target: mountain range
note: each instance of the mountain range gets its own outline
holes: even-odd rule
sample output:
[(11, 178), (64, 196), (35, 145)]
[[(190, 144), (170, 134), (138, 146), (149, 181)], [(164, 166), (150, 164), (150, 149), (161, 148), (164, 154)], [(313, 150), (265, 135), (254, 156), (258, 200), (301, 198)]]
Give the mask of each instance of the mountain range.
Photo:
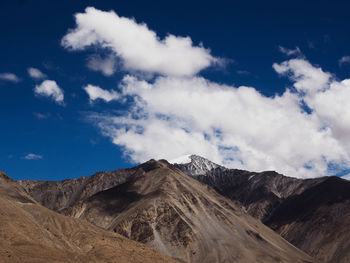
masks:
[(258, 173), (226, 168), (199, 156), (193, 155), (178, 159), (172, 164), (164, 160), (151, 160), (136, 167), (108, 172), (99, 172), (92, 176), (60, 181), (38, 181), (24, 180), (10, 183), (45, 213), (35, 215), (44, 223), (46, 211), (75, 224), (85, 224), (110, 235), (123, 236), (128, 240), (134, 240), (138, 244), (153, 248), (165, 255), (183, 262), (344, 262), (350, 262), (349, 241), (350, 182), (336, 177), (328, 177), (304, 180), (289, 177), (270, 171)]

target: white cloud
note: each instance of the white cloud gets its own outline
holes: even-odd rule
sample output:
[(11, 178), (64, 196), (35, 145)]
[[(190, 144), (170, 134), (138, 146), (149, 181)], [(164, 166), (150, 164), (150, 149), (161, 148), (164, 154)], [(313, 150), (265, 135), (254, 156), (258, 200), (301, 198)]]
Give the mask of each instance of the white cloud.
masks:
[(46, 75), (39, 70), (39, 69), (31, 67), (30, 66), (27, 70), (28, 73), (31, 78), (38, 79), (42, 79), (46, 78)]
[[(293, 59), (273, 66), (278, 73), (288, 75), (296, 88), (295, 93), (287, 89), (281, 96), (267, 97), (251, 87), (236, 87), (220, 85), (200, 77), (183, 78), (173, 77), (159, 77), (153, 82), (138, 79), (132, 76), (126, 76), (121, 84), (122, 94), (120, 100), (131, 98), (134, 102), (127, 112), (116, 115), (92, 114), (89, 119), (97, 124), (105, 135), (111, 137), (114, 143), (122, 147), (126, 155), (136, 162), (142, 162), (151, 158), (165, 158), (169, 160), (188, 154), (199, 154), (221, 164), (231, 167), (257, 171), (274, 170), (295, 177), (315, 177), (329, 174), (328, 165), (338, 166), (339, 168), (350, 167), (349, 149), (350, 119), (347, 103), (350, 99), (350, 81), (336, 82), (330, 74), (302, 59)], [(303, 107), (304, 103), (312, 109), (311, 113), (306, 112)], [(342, 109), (343, 118), (338, 115)]]
[(332, 74), (325, 72), (321, 69), (313, 66), (307, 61), (303, 59), (292, 59), (279, 64), (275, 63), (274, 62), (273, 67), (276, 72), (282, 75), (286, 75), (290, 77), (290, 79), (294, 82), (293, 86), (298, 90), (296, 91), (302, 92), (313, 93), (321, 91), (327, 88), (331, 80)]
[(90, 84), (82, 88), (87, 92), (87, 93), (91, 102), (97, 100), (97, 99), (101, 99), (107, 102), (109, 102), (113, 100), (116, 100), (120, 98), (120, 94), (119, 93), (113, 90), (110, 91), (102, 89), (100, 87), (92, 85), (91, 86)]
[(47, 97), (52, 99), (57, 103), (63, 105), (64, 101), (64, 97), (63, 90), (59, 87), (55, 81), (51, 80), (44, 80), (40, 85), (36, 85), (34, 89), (35, 94), (41, 96)]
[[(82, 13), (76, 14), (76, 28), (68, 32), (62, 40), (62, 45), (73, 50), (84, 50), (91, 46), (104, 49), (115, 55), (114, 59), (119, 59), (124, 69), (139, 77), (126, 75), (120, 85), (121, 93), (91, 85), (84, 87), (91, 101), (102, 99), (108, 102), (115, 99), (124, 104), (124, 109), (117, 112), (89, 114), (88, 118), (98, 126), (104, 135), (110, 137), (114, 143), (122, 148), (126, 156), (135, 162), (142, 162), (152, 158), (165, 158), (169, 160), (189, 154), (198, 154), (229, 167), (245, 169), (254, 171), (275, 170), (290, 176), (307, 178), (327, 175), (350, 168), (350, 108), (347, 103), (350, 99), (350, 80), (338, 81), (335, 76), (313, 65), (305, 59), (299, 48), (292, 50), (280, 46), (280, 51), (289, 56), (299, 57), (272, 65), (279, 75), (287, 76), (293, 82), (293, 88), (285, 90), (284, 94), (266, 97), (254, 88), (245, 86), (235, 87), (216, 83), (195, 75), (203, 69), (218, 61), (209, 51), (201, 46), (194, 46), (190, 38), (171, 35), (161, 39), (144, 24), (138, 24), (135, 20), (119, 16), (112, 11), (105, 12), (89, 7)], [(106, 75), (112, 74), (116, 66), (111, 63), (104, 67), (105, 60), (98, 56), (91, 60), (90, 68), (101, 71)], [(161, 74), (147, 80), (140, 76), (154, 73)]]
[(15, 74), (6, 72), (7, 73), (0, 73), (0, 79), (3, 80), (4, 80), (16, 83), (20, 81), (20, 78), (17, 76)]
[(26, 155), (23, 157), (23, 159), (28, 160), (38, 160), (43, 159), (43, 156), (38, 154), (30, 153)]
[(294, 87), (298, 90), (303, 92), (303, 99), (307, 106), (312, 110), (314, 115), (320, 123), (320, 127), (329, 128), (333, 138), (337, 140), (349, 150), (348, 153), (350, 153), (350, 125), (350, 109), (347, 105), (350, 98), (350, 79), (346, 79), (338, 82), (330, 73), (324, 71), (320, 68), (315, 67), (305, 60), (291, 60), (280, 64), (274, 64), (274, 68), (281, 74), (289, 73), (289, 77), (294, 83)]
[(65, 48), (69, 48), (73, 50), (82, 50), (93, 45), (114, 52), (115, 56), (120, 59), (125, 70), (134, 71), (138, 71), (146, 73), (158, 73), (163, 75), (182, 76), (190, 76), (195, 74), (214, 63), (219, 61), (211, 55), (209, 50), (201, 46), (194, 46), (190, 37), (181, 37), (168, 34), (164, 39), (160, 39), (155, 32), (149, 29), (145, 23), (138, 23), (133, 19), (118, 16), (114, 11), (107, 12), (101, 11), (89, 6), (84, 13), (75, 14), (76, 28), (68, 32), (63, 38), (61, 43)]
[(299, 47), (294, 48), (296, 49), (289, 49), (282, 46), (280, 46), (278, 47), (280, 52), (288, 56), (303, 56), (303, 55), (300, 49), (299, 48)]
[(88, 58), (87, 67), (92, 70), (95, 71), (99, 71), (103, 73), (103, 75), (108, 76), (109, 76), (113, 75), (116, 69), (116, 64), (115, 57), (112, 55), (106, 56), (108, 57), (103, 58), (99, 55), (93, 55)]
[(350, 63), (350, 56), (344, 56), (340, 59), (339, 60), (339, 65), (342, 66), (343, 64)]
[(350, 182), (350, 174), (347, 174), (347, 175), (340, 177), (343, 179), (349, 180)]

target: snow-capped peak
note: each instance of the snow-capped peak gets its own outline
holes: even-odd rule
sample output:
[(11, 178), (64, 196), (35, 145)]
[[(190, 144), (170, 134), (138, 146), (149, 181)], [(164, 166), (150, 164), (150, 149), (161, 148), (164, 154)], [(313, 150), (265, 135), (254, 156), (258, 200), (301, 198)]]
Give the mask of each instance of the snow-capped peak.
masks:
[(172, 163), (177, 166), (186, 173), (191, 175), (192, 176), (205, 175), (209, 172), (219, 167), (223, 168), (225, 168), (207, 159), (197, 155), (185, 155), (187, 156), (183, 156), (176, 159), (171, 162)]

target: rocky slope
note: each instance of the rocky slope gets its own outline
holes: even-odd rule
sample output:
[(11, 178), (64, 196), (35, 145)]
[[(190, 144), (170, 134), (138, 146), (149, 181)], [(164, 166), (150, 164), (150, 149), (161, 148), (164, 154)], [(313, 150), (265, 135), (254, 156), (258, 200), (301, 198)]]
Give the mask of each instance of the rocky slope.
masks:
[(55, 211), (59, 211), (73, 205), (77, 201), (83, 200), (101, 191), (108, 189), (125, 182), (128, 177), (135, 172), (133, 169), (119, 169), (119, 170), (108, 172), (101, 172), (97, 173), (92, 176), (73, 179), (68, 179), (61, 181), (48, 181), (22, 180), (18, 181), (34, 199), (44, 206)]
[(350, 197), (350, 182), (336, 177), (328, 177), (305, 180), (287, 177), (272, 171), (257, 173), (240, 170), (223, 168), (219, 166), (209, 169), (199, 169), (195, 171), (188, 168), (200, 165), (209, 161), (197, 156), (188, 163), (174, 165), (181, 170), (200, 181), (214, 188), (221, 194), (241, 204), (247, 211), (251, 215), (262, 220), (266, 225), (271, 227), (288, 241), (322, 262), (342, 263), (350, 262)]
[(142, 263), (149, 262), (177, 262), (176, 260), (163, 255), (157, 251), (140, 243), (135, 242), (117, 234), (92, 225), (85, 221), (72, 218), (54, 212), (40, 205), (17, 183), (0, 171), (0, 258), (0, 262), (7, 263), (79, 263), (94, 262), (92, 263), (138, 262)]
[(209, 187), (191, 178), (165, 161), (156, 161), (152, 160), (137, 167), (132, 176), (124, 183), (94, 195), (78, 202), (63, 211), (66, 214), (78, 218), (84, 219), (96, 225), (121, 234), (134, 240), (142, 242), (157, 249), (166, 254), (188, 262), (312, 262), (311, 258), (287, 242), (259, 221), (246, 214), (238, 205), (222, 196)]
[(309, 187), (321, 181), (322, 179), (305, 180), (284, 176), (273, 171), (269, 171), (258, 173), (235, 169), (228, 169), (213, 163), (203, 157), (192, 155), (189, 163), (173, 164), (185, 173), (198, 180), (212, 187), (221, 194), (242, 204), (248, 213), (253, 216), (264, 221), (269, 217), (276, 207), (278, 207), (287, 197), (299, 194)]
[[(348, 182), (335, 178), (321, 178), (304, 180), (284, 176), (272, 171), (259, 173), (233, 169), (228, 169), (199, 156), (187, 156), (181, 160), (182, 164), (174, 164), (174, 166), (196, 179), (214, 188), (217, 192), (242, 206), (249, 214), (263, 221), (266, 225), (271, 227), (294, 245), (323, 262), (348, 262), (348, 240), (350, 230), (349, 221), (349, 199), (344, 194), (330, 205), (314, 202), (308, 203), (311, 197), (317, 200), (332, 199), (342, 187), (348, 187)], [(85, 202), (92, 196), (102, 191), (126, 182), (137, 174), (140, 168), (120, 170), (112, 172), (99, 173), (91, 177), (67, 180), (60, 182), (37, 182), (25, 181), (21, 182), (36, 199), (43, 204), (58, 211), (65, 211), (76, 204)], [(301, 213), (297, 212), (292, 216), (297, 206), (295, 202), (302, 208), (307, 209)], [(323, 192), (315, 190), (332, 184), (332, 187)], [(143, 238), (131, 237), (138, 241)], [(123, 234), (131, 238), (129, 232)], [(107, 223), (106, 228), (113, 229)], [(84, 182), (81, 187), (79, 179)], [(288, 215), (289, 219), (284, 217), (282, 215)], [(289, 210), (293, 213), (285, 213)], [(118, 232), (123, 233), (119, 228)], [(307, 212), (307, 217), (303, 216)]]
[(267, 224), (296, 246), (314, 256), (322, 262), (343, 263), (350, 262), (350, 182), (337, 177), (326, 177), (318, 184), (307, 189), (300, 194), (286, 199), (274, 212), (266, 222)]
[(17, 183), (0, 171), (0, 258), (0, 262), (7, 263), (68, 263), (103, 262), (107, 263), (146, 262), (177, 262), (176, 260), (163, 255), (157, 251), (142, 244), (132, 241), (112, 232), (104, 230), (92, 225), (87, 222), (62, 215), (54, 212), (40, 205)]

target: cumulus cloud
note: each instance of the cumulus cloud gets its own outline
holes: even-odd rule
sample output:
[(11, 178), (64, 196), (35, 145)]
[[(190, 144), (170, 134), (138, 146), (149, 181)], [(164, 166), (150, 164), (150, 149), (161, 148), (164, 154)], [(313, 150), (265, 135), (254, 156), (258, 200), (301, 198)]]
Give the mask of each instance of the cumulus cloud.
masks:
[[(124, 77), (119, 86), (120, 92), (104, 90), (97, 86), (89, 85), (84, 87), (91, 101), (101, 99), (107, 102), (116, 100), (125, 105), (117, 112), (91, 113), (87, 118), (101, 129), (102, 133), (123, 149), (126, 156), (135, 162), (142, 162), (152, 158), (165, 158), (169, 160), (189, 154), (198, 154), (229, 167), (245, 169), (254, 171), (275, 170), (290, 176), (307, 178), (328, 175), (350, 168), (350, 109), (347, 104), (350, 99), (350, 79), (339, 81), (334, 75), (307, 61), (298, 47), (294, 49), (279, 47), (280, 51), (288, 56), (298, 57), (273, 65), (273, 69), (281, 76), (287, 76), (293, 85), (282, 94), (271, 97), (265, 96), (253, 87), (241, 86), (237, 87), (215, 83), (197, 75), (203, 69), (219, 61), (203, 45), (195, 46), (190, 37), (180, 37), (169, 34), (163, 40), (145, 24), (138, 23), (133, 19), (118, 16), (114, 11), (106, 12), (90, 7), (83, 12), (75, 15), (76, 27), (68, 32), (62, 40), (62, 46), (72, 50), (84, 50), (92, 46), (102, 49), (113, 54), (113, 62), (107, 62), (101, 56), (89, 57), (88, 66), (93, 70), (100, 71), (106, 75), (113, 74), (116, 60), (131, 74)], [(142, 74), (157, 74), (152, 78), (142, 78)]]
[(277, 63), (273, 63), (273, 67), (276, 72), (282, 75), (288, 76), (294, 83), (293, 86), (300, 92), (313, 93), (321, 91), (328, 87), (332, 76), (330, 73), (324, 72), (321, 68), (315, 67), (306, 60), (302, 59), (292, 59), (279, 64)]
[(38, 154), (30, 153), (26, 155), (22, 158), (24, 159), (27, 160), (39, 160), (43, 158), (43, 156)]
[(3, 80), (12, 82), (16, 83), (20, 81), (20, 78), (16, 75), (15, 74), (6, 72), (7, 73), (0, 73), (0, 79)]
[(350, 63), (350, 56), (344, 56), (340, 59), (339, 60), (339, 66), (342, 66), (343, 64)]
[(78, 13), (75, 15), (76, 27), (68, 32), (62, 39), (61, 44), (66, 48), (74, 50), (83, 50), (91, 46), (99, 47), (113, 52), (116, 57), (120, 59), (125, 70), (134, 71), (138, 71), (151, 74), (156, 73), (164, 75), (179, 76), (190, 76), (195, 74), (219, 60), (211, 55), (209, 50), (204, 48), (202, 45), (194, 46), (190, 37), (181, 37), (168, 34), (163, 40), (143, 23), (138, 23), (133, 19), (118, 16), (115, 12), (111, 11), (107, 12), (98, 10), (92, 7), (87, 7), (84, 13)]
[(289, 49), (282, 46), (280, 46), (278, 47), (280, 52), (288, 56), (301, 56), (303, 55), (300, 49), (299, 48), (299, 47), (294, 48), (296, 49)]
[[(120, 86), (122, 93), (120, 100), (131, 99), (133, 103), (127, 112), (112, 115), (95, 113), (90, 115), (89, 119), (99, 126), (105, 136), (109, 136), (113, 142), (123, 148), (126, 155), (136, 162), (142, 162), (151, 158), (165, 158), (170, 160), (186, 154), (199, 154), (221, 164), (231, 167), (257, 171), (268, 170), (276, 170), (287, 175), (306, 178), (328, 175), (335, 170), (330, 171), (329, 165), (340, 170), (350, 166), (350, 110), (347, 106), (350, 96), (350, 80), (336, 81), (330, 73), (326, 72), (303, 59), (292, 59), (273, 66), (278, 73), (289, 77), (296, 89), (286, 90), (281, 96), (266, 97), (252, 87), (234, 87), (215, 83), (201, 77), (159, 77), (152, 81), (146, 81), (129, 75), (125, 76)], [(311, 110), (305, 111), (305, 105)]]
[(350, 99), (350, 79), (339, 81), (329, 73), (324, 71), (320, 68), (315, 67), (305, 60), (292, 60), (279, 64), (274, 64), (274, 67), (277, 72), (286, 75), (294, 82), (293, 86), (299, 91), (303, 92), (303, 100), (312, 111), (312, 116), (315, 116), (319, 122), (320, 128), (329, 129), (333, 138), (335, 139), (347, 148), (348, 153), (350, 153), (350, 141), (350, 108), (346, 105)]
[(116, 69), (116, 61), (114, 56), (112, 55), (106, 56), (108, 57), (103, 58), (99, 55), (93, 55), (88, 58), (87, 65), (88, 68), (94, 71), (100, 71), (103, 75), (108, 76), (109, 76), (113, 75)]
[(112, 90), (110, 91), (102, 89), (99, 87), (90, 84), (82, 88), (86, 91), (86, 92), (88, 95), (91, 102), (92, 102), (98, 99), (101, 99), (107, 102), (109, 102), (113, 100), (116, 100), (120, 98), (120, 96), (117, 91)]
[(55, 81), (51, 80), (44, 80), (40, 85), (36, 85), (34, 89), (34, 93), (39, 96), (41, 96), (53, 99), (56, 103), (63, 105), (64, 103), (64, 95), (63, 90), (59, 87)]
[(39, 70), (39, 69), (31, 67), (30, 66), (27, 70), (28, 73), (31, 78), (36, 79), (42, 79), (46, 78), (46, 75)]

